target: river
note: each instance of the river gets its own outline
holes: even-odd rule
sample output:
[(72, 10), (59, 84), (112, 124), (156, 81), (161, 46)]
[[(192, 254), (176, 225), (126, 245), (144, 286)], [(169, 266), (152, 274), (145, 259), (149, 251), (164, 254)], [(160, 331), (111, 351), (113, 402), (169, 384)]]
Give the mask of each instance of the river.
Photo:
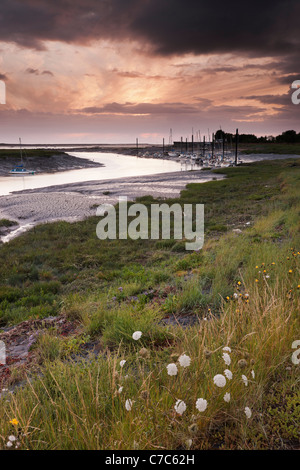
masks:
[(141, 176), (179, 171), (186, 168), (176, 161), (129, 156), (113, 153), (89, 152), (69, 152), (70, 155), (104, 164), (105, 166), (99, 167), (50, 173), (46, 173), (24, 176), (18, 176), (0, 177), (0, 195), (7, 195), (11, 192), (32, 189), (42, 188), (51, 186), (90, 181), (117, 179), (122, 177)]

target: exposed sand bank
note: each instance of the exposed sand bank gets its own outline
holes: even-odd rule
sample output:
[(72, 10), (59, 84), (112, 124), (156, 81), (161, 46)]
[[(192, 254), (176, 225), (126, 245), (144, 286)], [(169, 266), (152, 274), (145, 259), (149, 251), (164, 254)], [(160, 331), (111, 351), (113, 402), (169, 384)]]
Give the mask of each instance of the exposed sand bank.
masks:
[[(0, 219), (6, 218), (17, 222), (15, 226), (2, 228), (0, 232), (0, 241), (6, 242), (37, 224), (59, 220), (76, 221), (96, 214), (96, 206), (105, 203), (117, 204), (119, 196), (127, 196), (129, 200), (134, 200), (137, 196), (148, 195), (161, 198), (177, 197), (189, 182), (204, 182), (214, 179), (223, 179), (222, 175), (216, 174), (208, 170), (194, 170), (132, 177), (95, 181), (90, 181), (52, 186), (42, 188), (20, 191), (4, 196), (0, 196)], [(92, 161), (63, 154), (54, 155), (51, 164), (52, 172), (72, 169), (94, 167), (103, 165)], [(259, 154), (255, 155), (243, 155), (242, 159), (246, 162), (263, 160), (299, 158), (299, 155), (274, 155)], [(40, 156), (41, 171), (46, 171), (44, 158)], [(125, 149), (119, 148), (114, 148), (114, 152), (120, 153)], [(173, 157), (165, 157), (170, 161)], [(111, 152), (111, 147), (105, 150)]]
[(0, 218), (5, 218), (17, 221), (19, 226), (10, 227), (2, 238), (3, 243), (35, 225), (56, 220), (76, 221), (96, 214), (97, 206), (104, 203), (117, 203), (119, 196), (127, 196), (130, 201), (139, 196), (146, 195), (163, 198), (177, 197), (189, 182), (203, 182), (215, 179), (222, 179), (223, 175), (218, 175), (209, 171), (195, 170), (196, 171), (177, 172), (135, 177), (120, 178), (114, 180), (94, 181), (55, 186), (18, 192), (5, 196), (0, 196)]
[[(79, 169), (98, 167), (104, 166), (101, 164), (84, 158), (80, 158), (63, 153), (58, 152), (57, 154), (36, 156), (28, 156), (23, 158), (23, 163), (26, 168), (37, 173), (51, 173)], [(6, 176), (10, 178), (9, 172), (16, 166), (21, 164), (20, 156), (10, 156), (0, 155), (0, 176)]]

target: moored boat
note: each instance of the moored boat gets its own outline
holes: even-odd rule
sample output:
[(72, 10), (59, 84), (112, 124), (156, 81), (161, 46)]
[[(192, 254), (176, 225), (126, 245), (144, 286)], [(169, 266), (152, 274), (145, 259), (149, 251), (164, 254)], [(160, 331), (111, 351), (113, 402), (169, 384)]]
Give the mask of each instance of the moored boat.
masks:
[(10, 169), (9, 175), (15, 176), (19, 176), (34, 175), (35, 173), (36, 172), (32, 170), (28, 170), (24, 167), (23, 162), (22, 149), (21, 142), (21, 138), (19, 138), (20, 145), (20, 149), (21, 163), (11, 170)]
[(33, 175), (35, 174), (35, 171), (29, 170), (28, 170), (22, 166), (24, 165), (18, 165), (9, 172), (10, 175), (18, 176)]

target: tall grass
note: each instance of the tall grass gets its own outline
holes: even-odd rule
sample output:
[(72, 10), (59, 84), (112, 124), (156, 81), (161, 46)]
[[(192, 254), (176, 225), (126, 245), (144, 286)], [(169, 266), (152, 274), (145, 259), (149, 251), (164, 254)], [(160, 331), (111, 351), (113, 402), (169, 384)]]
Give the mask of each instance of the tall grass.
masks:
[[(150, 261), (152, 255), (141, 264), (122, 267), (112, 278), (85, 292), (69, 292), (61, 305), (63, 313), (80, 324), (80, 335), (88, 335), (101, 346), (99, 354), (82, 357), (80, 347), (76, 349), (71, 339), (61, 340), (51, 333), (41, 337), (37, 349), (43, 362), (38, 375), (29, 375), (27, 384), (1, 399), (0, 416), (0, 446), (6, 447), (8, 435), (16, 435), (22, 449), (213, 449), (283, 449), (299, 447), (299, 365), (292, 363), (292, 343), (300, 338), (300, 241), (299, 220), (300, 206), (299, 169), (288, 169), (276, 181), (282, 190), (274, 193), (272, 201), (255, 214), (255, 222), (241, 234), (231, 232), (210, 238), (201, 253), (185, 254), (174, 253), (167, 258), (154, 256), (155, 264)], [(200, 319), (194, 326), (183, 328), (178, 324), (166, 327), (161, 320), (170, 313), (180, 316), (193, 313)], [(198, 196), (196, 185), (182, 194), (185, 199)], [(225, 376), (225, 387), (218, 387), (213, 380), (218, 373)], [(207, 408), (201, 412), (195, 407), (199, 397), (207, 401)], [(146, 296), (143, 290), (152, 288), (156, 273), (159, 277), (152, 296)], [(178, 400), (185, 402), (186, 408), (181, 416), (176, 410)], [(183, 368), (180, 357), (185, 353), (192, 362)], [(168, 375), (168, 364), (176, 364), (177, 374)], [(135, 331), (142, 331), (141, 339), (135, 340), (132, 336)], [(205, 193), (208, 189), (202, 185), (198, 190)], [(73, 355), (66, 355), (68, 346)], [(229, 357), (223, 355), (227, 346)]]

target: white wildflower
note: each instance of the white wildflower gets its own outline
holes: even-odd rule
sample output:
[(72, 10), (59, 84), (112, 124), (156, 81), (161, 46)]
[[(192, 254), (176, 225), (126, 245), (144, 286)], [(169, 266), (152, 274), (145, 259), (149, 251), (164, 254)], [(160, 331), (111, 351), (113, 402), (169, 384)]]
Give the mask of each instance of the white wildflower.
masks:
[(226, 379), (222, 374), (218, 374), (214, 376), (213, 380), (215, 385), (222, 388), (223, 387), (226, 385)]
[(231, 348), (227, 346), (223, 348), (223, 351), (230, 353), (231, 353)]
[(234, 293), (233, 296), (236, 300), (238, 298), (238, 294), (236, 293)]
[(253, 369), (251, 372), (251, 374), (253, 379), (255, 379), (255, 373)]
[(206, 400), (202, 398), (198, 398), (196, 402), (196, 407), (198, 410), (198, 411), (202, 412), (206, 410), (207, 406), (207, 400)]
[(127, 411), (131, 411), (133, 403), (131, 399), (127, 399), (125, 403), (125, 407)]
[(181, 400), (177, 400), (175, 406), (174, 405), (175, 410), (178, 414), (182, 415), (185, 410), (186, 410), (186, 406), (185, 402)]
[(177, 367), (175, 363), (172, 363), (167, 366), (168, 375), (173, 376), (177, 375), (178, 370)]
[(142, 334), (142, 332), (140, 331), (135, 331), (132, 336), (133, 339), (135, 340), (139, 340), (141, 338)]
[(8, 441), (6, 445), (6, 447), (12, 447), (12, 445), (13, 445), (11, 441)]
[(248, 380), (246, 376), (244, 375), (242, 375), (242, 379), (246, 387), (247, 385), (248, 387)]
[(232, 372), (228, 369), (225, 369), (224, 371), (224, 375), (225, 375), (227, 379), (231, 380), (233, 376)]
[(185, 354), (184, 354), (180, 356), (178, 360), (181, 366), (185, 368), (185, 367), (189, 367), (191, 363), (191, 358)]
[(9, 441), (13, 442), (17, 440), (18, 439), (14, 436), (12, 435), (8, 437)]
[(138, 442), (134, 440), (133, 444), (133, 448), (134, 450), (138, 450), (139, 448), (139, 443)]
[(190, 449), (192, 446), (192, 439), (188, 439), (187, 441), (186, 439), (186, 445), (187, 449)]
[(244, 411), (246, 415), (247, 418), (250, 419), (252, 415), (251, 409), (249, 407), (245, 407)]
[(231, 394), (227, 392), (227, 394), (226, 392), (223, 398), (225, 402), (229, 402), (231, 397), (230, 395)]
[(231, 359), (228, 353), (224, 352), (226, 353), (223, 353), (222, 357), (226, 365), (230, 365), (231, 363)]
[(118, 390), (119, 395), (122, 391), (123, 389), (123, 386), (120, 386)]
[(121, 368), (125, 365), (126, 361), (127, 360), (121, 360), (120, 362), (120, 366)]

